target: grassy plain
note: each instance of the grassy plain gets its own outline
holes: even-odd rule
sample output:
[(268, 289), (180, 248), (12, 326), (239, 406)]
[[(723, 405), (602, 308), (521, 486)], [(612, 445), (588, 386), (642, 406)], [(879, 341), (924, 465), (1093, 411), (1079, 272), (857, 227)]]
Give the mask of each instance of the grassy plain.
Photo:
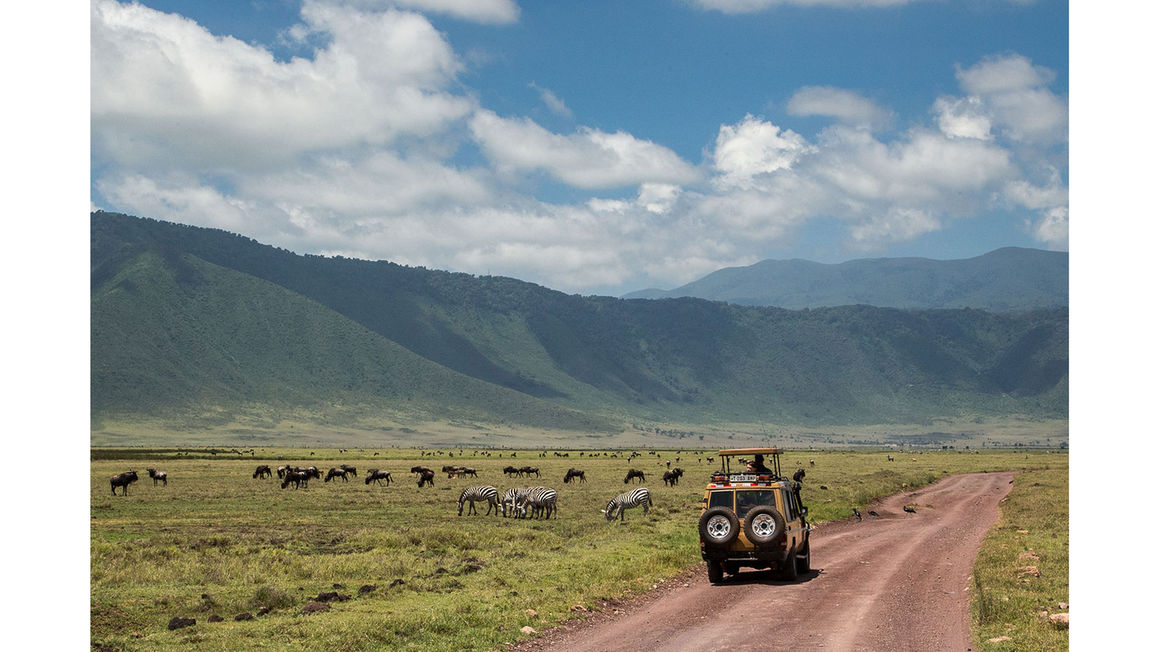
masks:
[(1049, 620), (1050, 614), (1069, 613), (1069, 526), (1068, 517), (1069, 489), (1067, 468), (1050, 468), (1017, 475), (1012, 490), (1002, 503), (1000, 519), (985, 540), (976, 562), (972, 591), (972, 626), (977, 650), (1064, 651), (1069, 647), (1069, 629), (1053, 626)]
[[(372, 649), (441, 650), (451, 645), (464, 650), (494, 649), (522, 637), (521, 626), (542, 630), (593, 610), (608, 609), (700, 563), (695, 525), (706, 474), (715, 467), (702, 452), (660, 450), (629, 462), (626, 451), (578, 451), (517, 451), (450, 450), (432, 456), (413, 449), (255, 449), (254, 454), (204, 450), (95, 449), (91, 461), (91, 638), (95, 649), (191, 648), (208, 650), (261, 649)], [(975, 471), (1052, 469), (1066, 477), (1067, 453), (1054, 451), (904, 451), (889, 463), (886, 451), (790, 451), (782, 456), (783, 470), (790, 472), (799, 464), (808, 470), (803, 495), (812, 522), (843, 518), (875, 497), (926, 484), (948, 474)], [(559, 518), (547, 522), (489, 516), (455, 516), (456, 501), (461, 489), (477, 483), (503, 488), (541, 484), (560, 491)], [(344, 462), (358, 466), (360, 476), (347, 483), (312, 481), (307, 490), (280, 489), (277, 480), (250, 477), (259, 463), (316, 465), (324, 470)], [(645, 469), (655, 505), (646, 519), (639, 509), (628, 512), (624, 523), (608, 524), (600, 511), (608, 500), (626, 489), (623, 479), (629, 467)], [(409, 468), (420, 463), (434, 469), (458, 462), (478, 469), (479, 480), (437, 478), (435, 488), (418, 489)], [(142, 476), (125, 497), (110, 495), (109, 476), (133, 468)], [(328, 604), (330, 610), (306, 615), (302, 607), (326, 591), (351, 596)], [(539, 466), (541, 479), (510, 479), (501, 472), (507, 464)], [(667, 459), (687, 471), (678, 487), (665, 487), (660, 479)], [(391, 471), (395, 482), (387, 488), (363, 483), (367, 467)], [(564, 472), (572, 466), (586, 470), (587, 484), (563, 485)], [(169, 486), (154, 486), (144, 471), (151, 466), (168, 472)], [(197, 625), (170, 631), (166, 624), (175, 616), (196, 618)], [(242, 612), (255, 615), (252, 620), (234, 621)]]

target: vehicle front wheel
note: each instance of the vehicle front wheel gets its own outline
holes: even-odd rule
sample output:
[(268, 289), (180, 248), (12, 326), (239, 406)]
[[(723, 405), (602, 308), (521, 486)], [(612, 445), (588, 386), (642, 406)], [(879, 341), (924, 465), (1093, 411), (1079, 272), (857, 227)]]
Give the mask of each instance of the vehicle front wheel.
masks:
[(709, 560), (707, 563), (708, 567), (708, 576), (711, 584), (718, 584), (722, 582), (724, 577), (724, 573), (722, 567), (721, 562), (713, 560)]

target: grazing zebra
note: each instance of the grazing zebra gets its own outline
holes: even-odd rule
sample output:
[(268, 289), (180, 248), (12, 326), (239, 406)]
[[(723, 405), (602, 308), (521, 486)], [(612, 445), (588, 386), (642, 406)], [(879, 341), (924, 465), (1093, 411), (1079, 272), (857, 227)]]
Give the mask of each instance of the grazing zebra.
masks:
[(606, 521), (614, 520), (618, 514), (621, 520), (624, 521), (624, 510), (639, 506), (643, 507), (643, 514), (647, 518), (649, 507), (652, 503), (650, 494), (647, 488), (642, 487), (624, 493), (610, 500), (605, 510), (601, 510), (606, 515)]
[(432, 487), (434, 486), (434, 471), (428, 469), (421, 472), (418, 482), (418, 487), (421, 488), (426, 484)]
[(151, 468), (147, 469), (149, 476), (153, 481), (154, 486), (157, 486), (158, 481), (162, 481), (163, 486), (167, 486), (167, 475), (165, 472), (161, 471)]
[(538, 487), (533, 489), (526, 495), (521, 497), (519, 507), (523, 518), (528, 517), (528, 506), (532, 507), (531, 518), (549, 518), (557, 512), (557, 501), (558, 495), (556, 491), (549, 488)]
[(476, 486), (465, 489), (461, 494), (458, 501), (458, 515), (462, 517), (464, 503), (469, 501), (468, 513), (469, 515), (477, 513), (475, 505), (476, 501), (486, 501), (488, 504), (488, 510), (485, 515), (491, 515), (493, 508), (497, 516), (501, 512), (498, 503), (498, 490), (492, 486)]
[(520, 513), (518, 506), (522, 504), (525, 498), (533, 491), (544, 489), (544, 487), (538, 487), (514, 488), (510, 488), (504, 491), (501, 501), (501, 505), (504, 517), (508, 517), (508, 508), (511, 507), (513, 517)]
[(347, 479), (348, 472), (344, 469), (331, 468), (328, 472), (323, 482), (329, 482), (333, 478), (341, 478), (344, 482), (349, 480)]
[(630, 469), (624, 480), (624, 484), (628, 484), (631, 479), (638, 478), (640, 479), (642, 483), (645, 481), (645, 475), (643, 471), (635, 469)]
[(111, 478), (111, 486), (113, 495), (116, 495), (116, 487), (122, 487), (123, 490), (122, 495), (127, 495), (127, 489), (128, 485), (139, 480), (136, 471), (129, 471), (116, 475)]
[(368, 470), (364, 484), (368, 485), (372, 483), (381, 484), (384, 479), (386, 482), (386, 486), (389, 486), (391, 482), (391, 475), (389, 472), (376, 469)]
[(564, 478), (564, 483), (566, 484), (570, 483), (574, 479), (578, 479), (579, 482), (584, 483), (586, 482), (585, 471), (573, 468), (570, 468), (567, 472)]
[(271, 476), (272, 472), (269, 465), (259, 465), (256, 469), (252, 477), (256, 479), (261, 478), (267, 478)]

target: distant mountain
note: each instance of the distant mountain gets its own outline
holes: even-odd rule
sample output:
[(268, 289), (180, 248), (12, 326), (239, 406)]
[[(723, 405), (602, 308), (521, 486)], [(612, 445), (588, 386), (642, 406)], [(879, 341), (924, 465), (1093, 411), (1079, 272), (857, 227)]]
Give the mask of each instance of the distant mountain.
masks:
[(887, 258), (854, 260), (839, 264), (823, 264), (800, 260), (766, 260), (747, 267), (721, 269), (693, 282), (670, 291), (649, 289), (627, 294), (623, 298), (665, 298), (692, 297), (752, 306), (774, 306), (793, 309), (848, 305), (865, 305), (912, 309), (971, 308), (1000, 312), (1068, 306), (1068, 253), (1009, 247), (968, 259), (941, 261), (922, 258)]
[(569, 295), (510, 278), (469, 275), (338, 257), (302, 256), (226, 232), (96, 211), (91, 217), (91, 409), (94, 428), (148, 418), (184, 432), (258, 420), (274, 431), (282, 421), (322, 428), (366, 429), (387, 423), (458, 422), (608, 433), (636, 421), (674, 423), (875, 424), (924, 422), (942, 417), (1066, 418), (1068, 401), (1068, 309), (1001, 314), (975, 310), (907, 310), (854, 306), (797, 311), (732, 305), (689, 298), (648, 301)]

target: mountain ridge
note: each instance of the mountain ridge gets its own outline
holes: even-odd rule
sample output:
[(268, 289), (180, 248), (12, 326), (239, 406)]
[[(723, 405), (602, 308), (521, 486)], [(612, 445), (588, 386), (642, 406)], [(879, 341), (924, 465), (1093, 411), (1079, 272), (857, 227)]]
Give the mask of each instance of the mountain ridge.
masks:
[(723, 268), (692, 282), (668, 291), (651, 289), (624, 294), (622, 298), (667, 298), (690, 297), (754, 306), (773, 306), (794, 309), (864, 304), (882, 307), (927, 309), (975, 308), (993, 311), (1013, 311), (1034, 308), (1055, 308), (1068, 306), (1068, 253), (1017, 247), (1003, 247), (973, 258), (944, 260), (915, 257), (858, 259), (834, 264), (819, 263), (800, 259), (777, 260), (769, 259), (744, 267)]

